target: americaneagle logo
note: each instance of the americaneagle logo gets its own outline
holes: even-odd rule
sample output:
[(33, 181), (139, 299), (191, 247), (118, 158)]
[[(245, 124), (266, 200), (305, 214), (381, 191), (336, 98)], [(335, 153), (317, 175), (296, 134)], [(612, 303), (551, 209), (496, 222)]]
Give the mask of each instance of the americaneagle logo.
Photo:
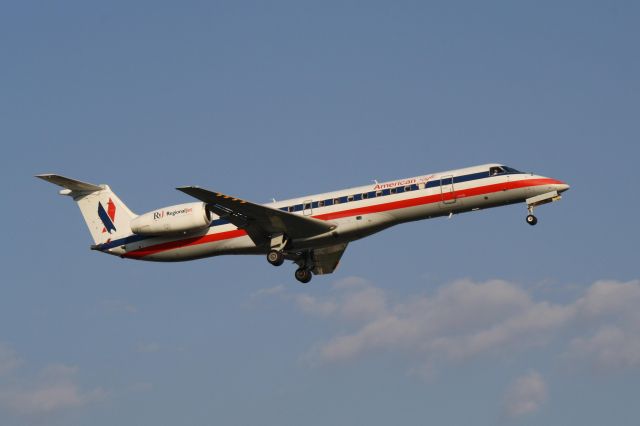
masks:
[(104, 226), (102, 233), (106, 233), (107, 231), (110, 235), (112, 231), (116, 231), (116, 228), (114, 224), (116, 211), (116, 206), (110, 198), (107, 204), (107, 208), (106, 212), (103, 206), (99, 201), (98, 208), (98, 215), (102, 222)]

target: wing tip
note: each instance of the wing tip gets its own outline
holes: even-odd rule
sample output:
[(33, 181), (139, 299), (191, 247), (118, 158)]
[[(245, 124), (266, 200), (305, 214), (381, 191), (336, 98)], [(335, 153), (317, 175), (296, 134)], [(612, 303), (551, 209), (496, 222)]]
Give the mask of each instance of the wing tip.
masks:
[(37, 174), (33, 176), (44, 180), (50, 179), (50, 178), (55, 176), (59, 176), (59, 175), (52, 173), (45, 173), (41, 174)]

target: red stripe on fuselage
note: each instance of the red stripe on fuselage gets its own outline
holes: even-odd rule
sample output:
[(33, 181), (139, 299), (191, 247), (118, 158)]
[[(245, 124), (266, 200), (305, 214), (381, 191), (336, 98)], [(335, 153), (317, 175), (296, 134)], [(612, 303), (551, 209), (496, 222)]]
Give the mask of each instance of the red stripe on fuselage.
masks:
[(149, 255), (164, 251), (196, 245), (240, 237), (246, 235), (245, 231), (241, 229), (234, 230), (211, 234), (163, 243), (147, 247), (132, 251), (121, 256), (124, 257), (138, 259)]
[[(521, 180), (469, 188), (443, 194), (439, 193), (421, 197), (350, 209), (313, 216), (314, 218), (322, 220), (329, 220), (406, 208), (446, 201), (453, 199), (461, 199), (474, 196), (515, 189), (552, 184), (563, 184), (564, 182), (555, 179), (543, 178)], [(132, 251), (122, 255), (122, 257), (137, 259), (164, 251), (196, 245), (240, 237), (246, 235), (245, 231), (241, 229), (234, 230), (211, 234), (158, 244)]]
[(550, 184), (563, 184), (559, 180), (544, 178), (546, 179), (533, 179), (501, 183), (470, 188), (459, 190), (449, 193), (438, 193), (426, 196), (402, 200), (340, 211), (317, 215), (312, 217), (323, 220), (331, 220), (365, 214), (376, 213), (385, 211), (394, 210), (445, 201), (470, 197), (484, 194), (528, 187)]

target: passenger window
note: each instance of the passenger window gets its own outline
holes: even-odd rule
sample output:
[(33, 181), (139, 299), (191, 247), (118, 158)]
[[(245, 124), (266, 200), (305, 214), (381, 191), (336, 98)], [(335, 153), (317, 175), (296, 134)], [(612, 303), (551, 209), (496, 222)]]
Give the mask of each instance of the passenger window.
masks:
[(391, 194), (396, 194), (397, 190), (396, 188), (392, 188), (390, 191)]
[(354, 201), (354, 196), (352, 195), (350, 196), (348, 196), (348, 200), (347, 201), (349, 202)]
[(405, 192), (411, 191), (412, 189), (412, 187), (410, 186), (406, 186), (404, 189)]
[(324, 201), (319, 201), (318, 203), (318, 207), (323, 207), (324, 205)]
[(337, 198), (333, 200), (333, 204), (335, 205), (336, 204), (340, 204), (340, 198)]
[(288, 206), (288, 211), (290, 212), (294, 212), (294, 206), (290, 206), (289, 208)]
[(377, 191), (376, 193), (376, 197), (382, 196), (383, 192), (384, 191)]
[(363, 193), (362, 195), (362, 199), (367, 199), (368, 197), (368, 193)]
[(307, 203), (305, 204), (304, 205), (304, 209), (311, 209), (311, 203)]

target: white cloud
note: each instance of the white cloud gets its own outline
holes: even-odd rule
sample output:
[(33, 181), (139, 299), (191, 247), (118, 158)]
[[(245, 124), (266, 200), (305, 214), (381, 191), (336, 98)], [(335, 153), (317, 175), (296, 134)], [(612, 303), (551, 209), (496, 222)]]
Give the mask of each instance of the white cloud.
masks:
[(50, 364), (43, 368), (37, 376), (31, 377), (20, 374), (18, 367), (23, 363), (13, 349), (6, 345), (0, 344), (0, 372), (11, 379), (0, 382), (0, 408), (21, 415), (30, 415), (47, 414), (52, 412), (81, 407), (102, 399), (106, 396), (106, 392), (100, 388), (85, 390), (77, 383), (75, 377), (78, 371), (78, 367), (61, 364)]
[(601, 317), (605, 316), (636, 320), (640, 319), (639, 312), (637, 308), (640, 304), (640, 280), (635, 280), (624, 283), (613, 281), (597, 281), (590, 287), (582, 298), (580, 298), (576, 304), (580, 309), (582, 314), (586, 317)]
[(22, 361), (17, 355), (13, 349), (8, 345), (0, 343), (0, 377), (9, 374), (21, 365)]
[(366, 287), (370, 285), (370, 282), (365, 279), (361, 277), (354, 276), (351, 276), (340, 279), (333, 284), (333, 287), (337, 289), (350, 289)]
[(90, 403), (101, 400), (105, 397), (105, 393), (100, 387), (92, 390), (81, 390), (77, 384), (69, 380), (64, 380), (56, 383), (47, 383), (39, 384), (31, 388), (20, 390), (8, 390), (0, 392), (0, 403), (11, 410), (21, 414), (41, 414), (65, 409), (81, 407)]
[(509, 386), (504, 398), (504, 405), (505, 413), (511, 417), (518, 417), (538, 411), (542, 405), (547, 401), (547, 387), (541, 375), (534, 371), (518, 378)]
[(302, 312), (319, 316), (324, 316), (324, 317), (332, 315), (336, 311), (337, 307), (335, 302), (330, 300), (326, 301), (319, 300), (319, 299), (306, 294), (296, 295), (293, 299), (296, 305)]
[[(408, 297), (405, 301), (394, 301), (383, 290), (360, 278), (351, 277), (336, 283), (328, 296), (320, 297), (304, 294), (290, 295), (284, 290), (278, 293), (282, 299), (292, 301), (301, 312), (339, 322), (343, 332), (315, 345), (310, 357), (313, 361), (328, 363), (349, 360), (378, 351), (392, 351), (410, 355), (410, 359), (419, 359), (431, 374), (438, 364), (456, 362), (481, 356), (503, 356), (536, 347), (548, 347), (554, 339), (558, 340), (558, 353), (567, 352), (573, 361), (577, 359), (593, 363), (604, 368), (640, 368), (640, 317), (637, 307), (640, 301), (640, 281), (621, 282), (611, 281), (598, 281), (588, 287), (584, 293), (565, 303), (557, 303), (547, 300), (536, 300), (530, 292), (515, 284), (502, 280), (479, 282), (460, 280), (441, 286), (433, 294)], [(410, 371), (418, 371), (413, 365)]]
[(370, 320), (382, 317), (387, 314), (386, 307), (386, 296), (382, 290), (371, 286), (367, 286), (350, 291), (343, 295), (340, 305), (340, 314), (345, 318), (349, 320)]
[(570, 344), (567, 354), (570, 360), (587, 362), (601, 369), (610, 370), (619, 370), (627, 368), (640, 368), (640, 337), (639, 330), (628, 331), (616, 326), (604, 326), (588, 337), (578, 337), (573, 339)]
[(543, 302), (534, 302), (530, 296), (516, 285), (500, 280), (477, 283), (467, 280), (461, 280), (442, 287), (432, 297), (424, 296), (413, 297), (406, 303), (391, 303), (380, 289), (369, 286), (354, 292), (345, 292), (334, 302), (335, 310), (341, 312), (345, 319), (368, 319), (361, 328), (352, 333), (334, 337), (318, 349), (319, 360), (332, 361), (348, 359), (370, 350), (387, 349), (418, 351), (430, 358), (463, 359), (475, 355), (500, 351), (506, 346), (527, 347), (543, 343), (550, 333), (568, 321), (574, 314), (574, 309)]
[(52, 364), (45, 367), (35, 380), (21, 379), (17, 380), (18, 384), (12, 387), (0, 388), (0, 405), (19, 414), (44, 414), (56, 411), (81, 407), (100, 400), (106, 396), (106, 392), (100, 388), (89, 390), (82, 389), (75, 381), (75, 376), (78, 370), (76, 366), (69, 366), (62, 364)]
[(282, 293), (285, 291), (285, 286), (281, 284), (276, 286), (259, 290), (251, 294), (251, 299), (254, 299), (259, 298), (265, 296), (270, 296)]
[(576, 333), (571, 338), (570, 344), (564, 354), (571, 362), (586, 363), (605, 371), (618, 371), (631, 368), (640, 368), (640, 304), (640, 280), (625, 282), (608, 281), (596, 281), (575, 304), (578, 312), (578, 318), (583, 329), (581, 333)]
[(342, 318), (350, 321), (371, 320), (386, 315), (386, 298), (384, 292), (363, 279), (355, 277), (350, 277), (339, 281), (333, 286), (334, 294), (330, 297), (324, 299), (306, 294), (300, 294), (292, 296), (284, 295), (285, 299), (292, 299), (297, 308), (305, 313), (323, 317), (334, 317), (338, 315)]

